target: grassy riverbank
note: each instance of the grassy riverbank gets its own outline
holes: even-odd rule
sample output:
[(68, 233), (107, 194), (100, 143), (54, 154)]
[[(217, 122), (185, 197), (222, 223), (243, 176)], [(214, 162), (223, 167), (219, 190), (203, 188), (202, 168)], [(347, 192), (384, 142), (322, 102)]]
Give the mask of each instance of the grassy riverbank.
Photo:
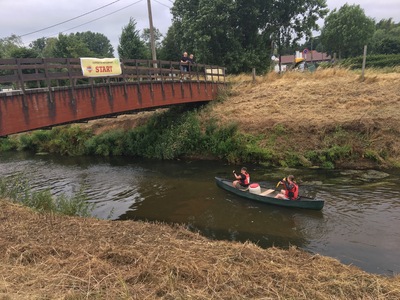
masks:
[(387, 277), (369, 274), (351, 266), (346, 266), (331, 258), (309, 254), (294, 248), (287, 251), (275, 248), (263, 249), (251, 243), (239, 243), (209, 240), (182, 227), (131, 221), (108, 221), (41, 213), (4, 200), (0, 200), (0, 269), (2, 276), (0, 282), (0, 299), (217, 299), (400, 299), (400, 277)]

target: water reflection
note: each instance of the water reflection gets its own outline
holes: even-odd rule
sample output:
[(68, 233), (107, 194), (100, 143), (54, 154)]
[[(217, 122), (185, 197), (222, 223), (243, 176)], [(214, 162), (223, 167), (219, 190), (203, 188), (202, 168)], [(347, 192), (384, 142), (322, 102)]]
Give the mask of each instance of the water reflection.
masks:
[(275, 246), (286, 247), (294, 245), (310, 251), (338, 258), (344, 263), (357, 265), (367, 271), (384, 274), (400, 273), (400, 255), (397, 248), (400, 243), (400, 234), (398, 230), (400, 224), (399, 173), (395, 171), (388, 172), (364, 171), (284, 170), (269, 170), (259, 167), (250, 167), (252, 180), (272, 186), (289, 173), (293, 173), (300, 181), (301, 194), (311, 196), (316, 196), (325, 200), (325, 208), (321, 211), (299, 210), (269, 205), (242, 199), (217, 187), (214, 182), (214, 176), (230, 178), (233, 167), (217, 162), (167, 162), (114, 158), (38, 156), (20, 153), (8, 154), (0, 156), (0, 176), (6, 176), (21, 172), (25, 173), (35, 189), (51, 188), (52, 194), (73, 193), (83, 185), (89, 198), (96, 206), (93, 215), (99, 218), (118, 220), (133, 219), (185, 224), (190, 229), (200, 231), (203, 235), (215, 239), (225, 239), (235, 241), (252, 241), (263, 247)]

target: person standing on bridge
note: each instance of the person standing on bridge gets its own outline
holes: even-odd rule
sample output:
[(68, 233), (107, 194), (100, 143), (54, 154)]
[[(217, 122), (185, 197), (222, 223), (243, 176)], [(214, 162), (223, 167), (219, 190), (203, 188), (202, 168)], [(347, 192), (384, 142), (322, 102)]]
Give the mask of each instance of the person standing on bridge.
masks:
[(188, 71), (188, 67), (189, 61), (188, 53), (185, 51), (182, 56), (180, 62), (181, 78), (181, 82), (184, 79), (186, 79), (186, 77), (183, 73), (189, 72)]
[(189, 60), (188, 53), (186, 52), (184, 52), (182, 57), (181, 58), (180, 63), (181, 67), (181, 71), (184, 72), (188, 72), (188, 66)]
[(194, 55), (192, 54), (190, 54), (188, 60), (188, 64), (189, 78), (191, 78), (191, 73), (193, 70), (193, 65), (195, 64)]

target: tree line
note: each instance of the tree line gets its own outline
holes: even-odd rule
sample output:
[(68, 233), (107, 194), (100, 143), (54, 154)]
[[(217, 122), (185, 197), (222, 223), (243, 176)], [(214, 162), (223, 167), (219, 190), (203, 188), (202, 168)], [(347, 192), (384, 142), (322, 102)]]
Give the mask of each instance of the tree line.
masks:
[[(253, 67), (262, 72), (268, 70), (271, 56), (293, 54), (295, 50), (307, 48), (330, 54), (337, 54), (338, 58), (347, 58), (361, 55), (363, 46), (368, 45), (369, 54), (400, 54), (400, 23), (396, 23), (390, 18), (376, 22), (373, 18), (366, 16), (360, 5), (343, 5), (340, 9), (329, 12), (325, 0), (190, 0), (175, 0), (172, 9), (172, 23), (165, 36), (155, 29), (156, 46), (158, 59), (178, 61), (183, 51), (195, 53), (197, 62), (225, 66), (230, 73), (249, 72)], [(0, 39), (0, 58), (49, 57), (114, 57), (114, 50), (109, 40), (104, 34), (89, 31), (67, 34), (60, 34), (55, 38), (40, 38), (30, 43), (28, 47), (23, 46), (20, 37), (13, 35)], [(150, 38), (150, 29), (144, 29), (141, 33), (136, 27), (136, 21), (132, 17), (122, 30), (117, 51), (119, 58), (151, 59)], [(317, 22), (321, 19), (325, 21), (321, 29)], [(315, 37), (315, 32), (320, 32), (319, 36)]]

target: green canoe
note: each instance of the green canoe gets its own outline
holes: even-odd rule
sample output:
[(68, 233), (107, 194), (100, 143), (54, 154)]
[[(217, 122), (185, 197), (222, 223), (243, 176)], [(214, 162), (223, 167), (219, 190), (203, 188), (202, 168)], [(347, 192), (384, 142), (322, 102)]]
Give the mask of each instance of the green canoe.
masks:
[(258, 187), (256, 192), (250, 192), (251, 189), (242, 190), (236, 188), (232, 186), (232, 180), (222, 179), (224, 178), (215, 177), (216, 183), (219, 187), (223, 189), (233, 193), (241, 197), (252, 200), (269, 204), (287, 207), (308, 209), (317, 210), (321, 210), (324, 205), (324, 201), (319, 199), (301, 196), (296, 200), (289, 200), (277, 199), (273, 197), (279, 192), (272, 189), (267, 189), (260, 186)]

